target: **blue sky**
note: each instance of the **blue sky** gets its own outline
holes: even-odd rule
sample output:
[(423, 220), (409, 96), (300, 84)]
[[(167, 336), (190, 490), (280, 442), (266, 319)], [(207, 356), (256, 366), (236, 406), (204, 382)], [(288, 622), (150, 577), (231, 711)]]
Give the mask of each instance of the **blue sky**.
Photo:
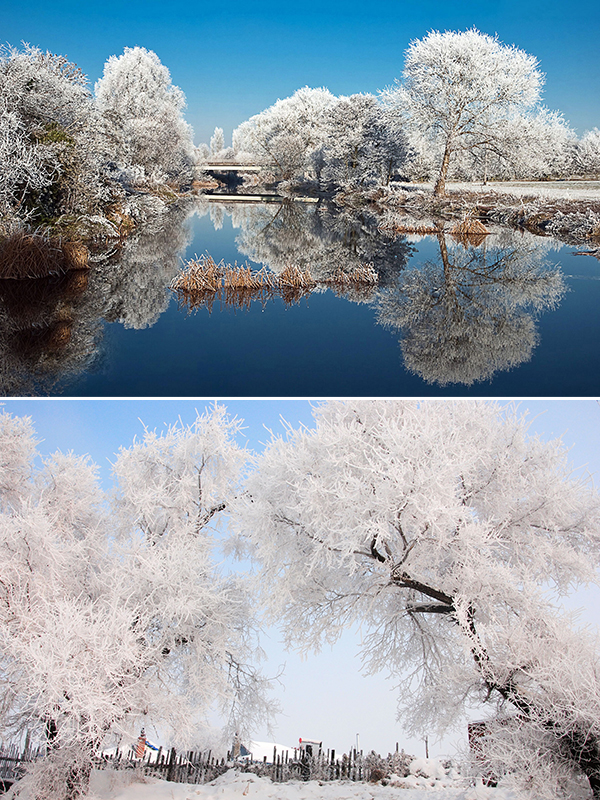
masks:
[(217, 124), (225, 129), (227, 143), (234, 126), (304, 85), (328, 87), (333, 93), (378, 92), (400, 76), (405, 50), (412, 39), (423, 37), (429, 30), (462, 30), (473, 26), (536, 55), (546, 76), (545, 102), (550, 108), (562, 111), (579, 133), (600, 125), (600, 62), (597, 45), (600, 28), (600, 4), (595, 0), (574, 0), (570, 4), (553, 0), (499, 0), (493, 3), (389, 0), (366, 3), (308, 0), (294, 6), (269, 0), (254, 2), (232, 2), (174, 0), (168, 3), (136, 0), (124, 4), (115, 0), (80, 2), (73, 0), (0, 0), (0, 41), (17, 46), (22, 40), (67, 56), (84, 70), (92, 84), (101, 76), (104, 62), (111, 54), (120, 54), (125, 46), (141, 45), (156, 51), (188, 98), (187, 118), (196, 131), (196, 141), (207, 141)]
[[(270, 630), (262, 644), (269, 658), (264, 668), (267, 674), (276, 675), (279, 665), (286, 663), (285, 675), (277, 692), (283, 711), (275, 730), (275, 740), (292, 748), (299, 737), (323, 739), (325, 748), (348, 750), (359, 732), (362, 749), (385, 753), (394, 748), (396, 742), (414, 755), (424, 755), (422, 741), (408, 739), (395, 719), (396, 700), (392, 684), (381, 675), (362, 677), (358, 655), (359, 633), (349, 631), (333, 649), (325, 648), (321, 654), (302, 660), (298, 655), (284, 652), (276, 630)], [(192, 423), (196, 410), (203, 412), (206, 400), (91, 400), (33, 399), (4, 401), (4, 409), (14, 414), (31, 416), (41, 443), (38, 450), (43, 454), (72, 450), (79, 455), (88, 453), (99, 466), (107, 489), (110, 483), (110, 461), (121, 445), (127, 446), (143, 432), (142, 422), (151, 429), (160, 429), (181, 417), (184, 423)], [(595, 484), (600, 486), (600, 405), (595, 400), (522, 400), (521, 411), (530, 410), (531, 430), (546, 439), (560, 437), (569, 447), (572, 465), (595, 475)], [(245, 436), (248, 446), (257, 450), (270, 438), (268, 429), (281, 433), (280, 416), (294, 426), (312, 424), (311, 404), (305, 400), (223, 400), (230, 413), (246, 420)], [(600, 591), (595, 587), (570, 598), (571, 608), (582, 608), (581, 623), (600, 625)], [(431, 755), (450, 754), (461, 739), (458, 735), (440, 743), (430, 742)], [(268, 732), (257, 731), (256, 740), (267, 740)]]

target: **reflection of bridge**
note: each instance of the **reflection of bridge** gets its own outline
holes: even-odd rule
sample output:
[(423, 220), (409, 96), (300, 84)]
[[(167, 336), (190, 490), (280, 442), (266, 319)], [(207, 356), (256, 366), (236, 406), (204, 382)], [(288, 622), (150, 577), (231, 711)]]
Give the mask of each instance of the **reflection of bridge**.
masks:
[[(209, 193), (203, 192), (203, 198), (213, 202), (280, 203), (287, 199), (277, 194), (243, 194), (234, 190), (242, 184), (243, 174), (252, 173), (256, 174), (275, 165), (241, 164), (230, 161), (223, 162), (210, 161), (198, 166), (199, 171), (220, 179), (221, 185), (226, 184), (228, 189), (236, 192), (227, 194), (217, 192)], [(318, 202), (318, 198), (310, 197), (295, 197), (290, 199), (299, 202), (314, 203)]]
[(312, 203), (317, 203), (319, 198), (309, 197), (300, 197), (298, 196), (289, 198), (274, 194), (223, 194), (215, 193), (211, 194), (203, 193), (202, 198), (210, 201), (221, 202), (227, 202), (238, 201), (258, 203), (275, 202), (280, 203), (291, 200), (295, 202)]

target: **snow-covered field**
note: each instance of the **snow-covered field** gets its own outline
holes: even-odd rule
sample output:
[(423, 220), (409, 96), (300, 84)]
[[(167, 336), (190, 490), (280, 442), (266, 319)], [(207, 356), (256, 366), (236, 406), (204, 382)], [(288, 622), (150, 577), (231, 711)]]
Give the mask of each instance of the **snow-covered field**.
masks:
[(322, 783), (318, 781), (278, 783), (249, 773), (241, 773), (232, 769), (211, 783), (203, 785), (177, 784), (151, 778), (141, 779), (126, 773), (105, 772), (94, 772), (89, 800), (241, 800), (245, 798), (259, 800), (517, 800), (518, 796), (513, 790), (480, 786), (464, 787), (464, 781), (447, 781), (419, 779), (415, 776), (391, 779), (389, 785), (359, 783), (336, 781)]
[[(345, 781), (292, 781), (277, 783), (268, 778), (232, 769), (211, 782), (202, 785), (173, 783), (129, 770), (93, 770), (88, 800), (243, 800), (254, 800), (522, 800), (522, 795), (512, 789), (487, 787), (481, 784), (473, 785), (452, 766), (445, 768), (439, 760), (417, 757), (410, 763), (410, 775), (403, 777), (392, 775), (385, 780), (386, 784)], [(33, 800), (27, 791), (18, 792), (16, 784), (6, 795), (6, 800)]]
[[(600, 181), (544, 181), (516, 182), (492, 182), (484, 186), (480, 183), (474, 182), (448, 182), (446, 186), (447, 192), (460, 191), (469, 191), (496, 192), (502, 194), (509, 194), (521, 197), (534, 195), (548, 199), (595, 200), (600, 200)], [(408, 190), (416, 188), (421, 188), (429, 190), (433, 189), (433, 183), (425, 183), (421, 184), (397, 184)]]

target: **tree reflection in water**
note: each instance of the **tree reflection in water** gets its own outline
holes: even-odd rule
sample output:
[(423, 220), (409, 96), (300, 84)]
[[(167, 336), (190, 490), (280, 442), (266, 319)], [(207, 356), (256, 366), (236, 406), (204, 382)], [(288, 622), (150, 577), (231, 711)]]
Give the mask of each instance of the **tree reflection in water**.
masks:
[(538, 341), (536, 318), (543, 310), (555, 308), (566, 290), (559, 266), (548, 264), (547, 253), (554, 242), (507, 230), (489, 237), (450, 237), (438, 232), (439, 258), (423, 263), (410, 257), (414, 249), (403, 235), (392, 238), (378, 230), (378, 216), (367, 210), (339, 210), (326, 205), (316, 210), (290, 202), (275, 210), (265, 206), (246, 211), (237, 241), (241, 252), (278, 273), (291, 262), (309, 270), (318, 281), (340, 269), (349, 271), (359, 262), (372, 264), (379, 274), (379, 288), (367, 297), (346, 295), (347, 299), (374, 303), (379, 324), (401, 331), (400, 343), (406, 368), (429, 383), (444, 386), (450, 383), (469, 385), (490, 379), (496, 372), (510, 369), (529, 360)]
[(327, 280), (340, 271), (350, 273), (364, 264), (372, 264), (379, 274), (380, 282), (385, 280), (405, 266), (414, 248), (406, 240), (378, 230), (379, 216), (367, 209), (338, 209), (328, 205), (318, 206), (290, 201), (276, 207), (266, 205), (246, 208), (242, 218), (234, 216), (236, 210), (232, 208), (232, 221), (242, 229), (235, 240), (239, 251), (252, 261), (266, 265), (277, 274), (291, 264), (310, 272), (316, 281)]
[(114, 322), (136, 330), (154, 325), (173, 297), (168, 287), (180, 268), (181, 257), (190, 240), (188, 220), (192, 214), (208, 215), (219, 230), (227, 213), (237, 231), (236, 244), (241, 255), (268, 267), (277, 275), (291, 265), (310, 272), (315, 281), (327, 281), (340, 272), (349, 274), (361, 266), (371, 265), (379, 275), (376, 289), (337, 288), (349, 301), (372, 304), (378, 323), (400, 332), (400, 344), (407, 369), (433, 384), (461, 383), (468, 385), (491, 378), (498, 370), (506, 370), (530, 359), (538, 338), (535, 321), (542, 310), (556, 307), (565, 290), (559, 267), (548, 265), (547, 252), (553, 241), (505, 231), (480, 243), (459, 243), (439, 233), (439, 258), (425, 262), (413, 257), (416, 248), (408, 237), (379, 230), (380, 217), (368, 208), (353, 209), (291, 201), (274, 204), (212, 204), (202, 199), (179, 203), (118, 246), (106, 246), (94, 252), (90, 271), (29, 281), (0, 280), (0, 391), (2, 395), (57, 394), (77, 376), (102, 365), (102, 338), (105, 322)]
[(168, 285), (179, 269), (181, 258), (190, 239), (189, 227), (184, 224), (194, 210), (194, 205), (183, 204), (171, 208), (124, 242), (122, 246), (97, 247), (90, 260), (90, 269), (33, 280), (0, 280), (0, 395), (40, 395), (57, 393), (76, 376), (99, 365), (104, 322), (118, 322), (126, 327), (138, 329), (153, 326), (172, 298)]
[(548, 265), (543, 240), (506, 231), (479, 244), (455, 243), (442, 234), (438, 235), (439, 259), (415, 265), (399, 274), (395, 285), (382, 291), (377, 299), (377, 318), (381, 325), (401, 330), (400, 342), (406, 367), (430, 383), (444, 386), (452, 382), (467, 385), (490, 379), (497, 371), (510, 369), (529, 360), (538, 341), (536, 319), (540, 311), (557, 307), (566, 289), (559, 265)]

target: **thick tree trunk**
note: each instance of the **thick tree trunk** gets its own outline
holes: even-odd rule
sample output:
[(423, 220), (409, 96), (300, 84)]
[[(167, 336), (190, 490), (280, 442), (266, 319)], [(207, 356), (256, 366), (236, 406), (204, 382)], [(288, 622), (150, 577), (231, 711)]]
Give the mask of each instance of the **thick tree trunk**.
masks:
[(434, 195), (439, 196), (445, 195), (445, 187), (449, 166), (451, 151), (451, 147), (450, 140), (447, 140), (441, 167), (439, 175), (434, 188)]
[[(557, 720), (547, 716), (547, 712), (540, 712), (532, 701), (517, 688), (511, 680), (503, 685), (490, 681), (486, 676), (489, 657), (485, 648), (473, 646), (472, 654), (489, 691), (497, 691), (518, 710), (523, 720), (531, 719), (553, 733), (558, 751), (572, 763), (575, 771), (580, 770), (587, 778), (595, 800), (600, 800), (600, 740), (586, 729), (580, 728), (575, 717), (570, 720)], [(478, 640), (473, 615), (470, 621), (470, 633)]]
[(570, 734), (561, 736), (559, 731), (559, 746), (563, 754), (578, 766), (588, 779), (594, 799), (600, 798), (600, 743), (596, 737), (590, 735), (588, 731), (574, 730)]
[(65, 796), (66, 800), (77, 800), (88, 795), (92, 766), (91, 761), (86, 763), (77, 763), (69, 768), (66, 779), (66, 791)]
[[(594, 800), (600, 800), (600, 741), (587, 730), (578, 727), (575, 718), (571, 729), (568, 720), (559, 721), (547, 718), (543, 723), (544, 727), (555, 734), (557, 747), (562, 756), (566, 758), (587, 777)], [(504, 684), (499, 684), (489, 676), (493, 675), (488, 654), (481, 642), (475, 624), (475, 612), (472, 607), (469, 612), (468, 632), (472, 642), (471, 653), (489, 693), (496, 691), (516, 708), (524, 720), (528, 718), (537, 719), (538, 723), (543, 719), (544, 715), (539, 713), (529, 698), (521, 693), (511, 680)], [(392, 575), (393, 582), (400, 586), (413, 589), (436, 601), (435, 603), (417, 603), (409, 609), (411, 613), (437, 613), (448, 614), (451, 618), (455, 613), (455, 606), (453, 597), (413, 579), (406, 573)], [(371, 541), (371, 555), (380, 562), (386, 560), (376, 549), (377, 539)]]

